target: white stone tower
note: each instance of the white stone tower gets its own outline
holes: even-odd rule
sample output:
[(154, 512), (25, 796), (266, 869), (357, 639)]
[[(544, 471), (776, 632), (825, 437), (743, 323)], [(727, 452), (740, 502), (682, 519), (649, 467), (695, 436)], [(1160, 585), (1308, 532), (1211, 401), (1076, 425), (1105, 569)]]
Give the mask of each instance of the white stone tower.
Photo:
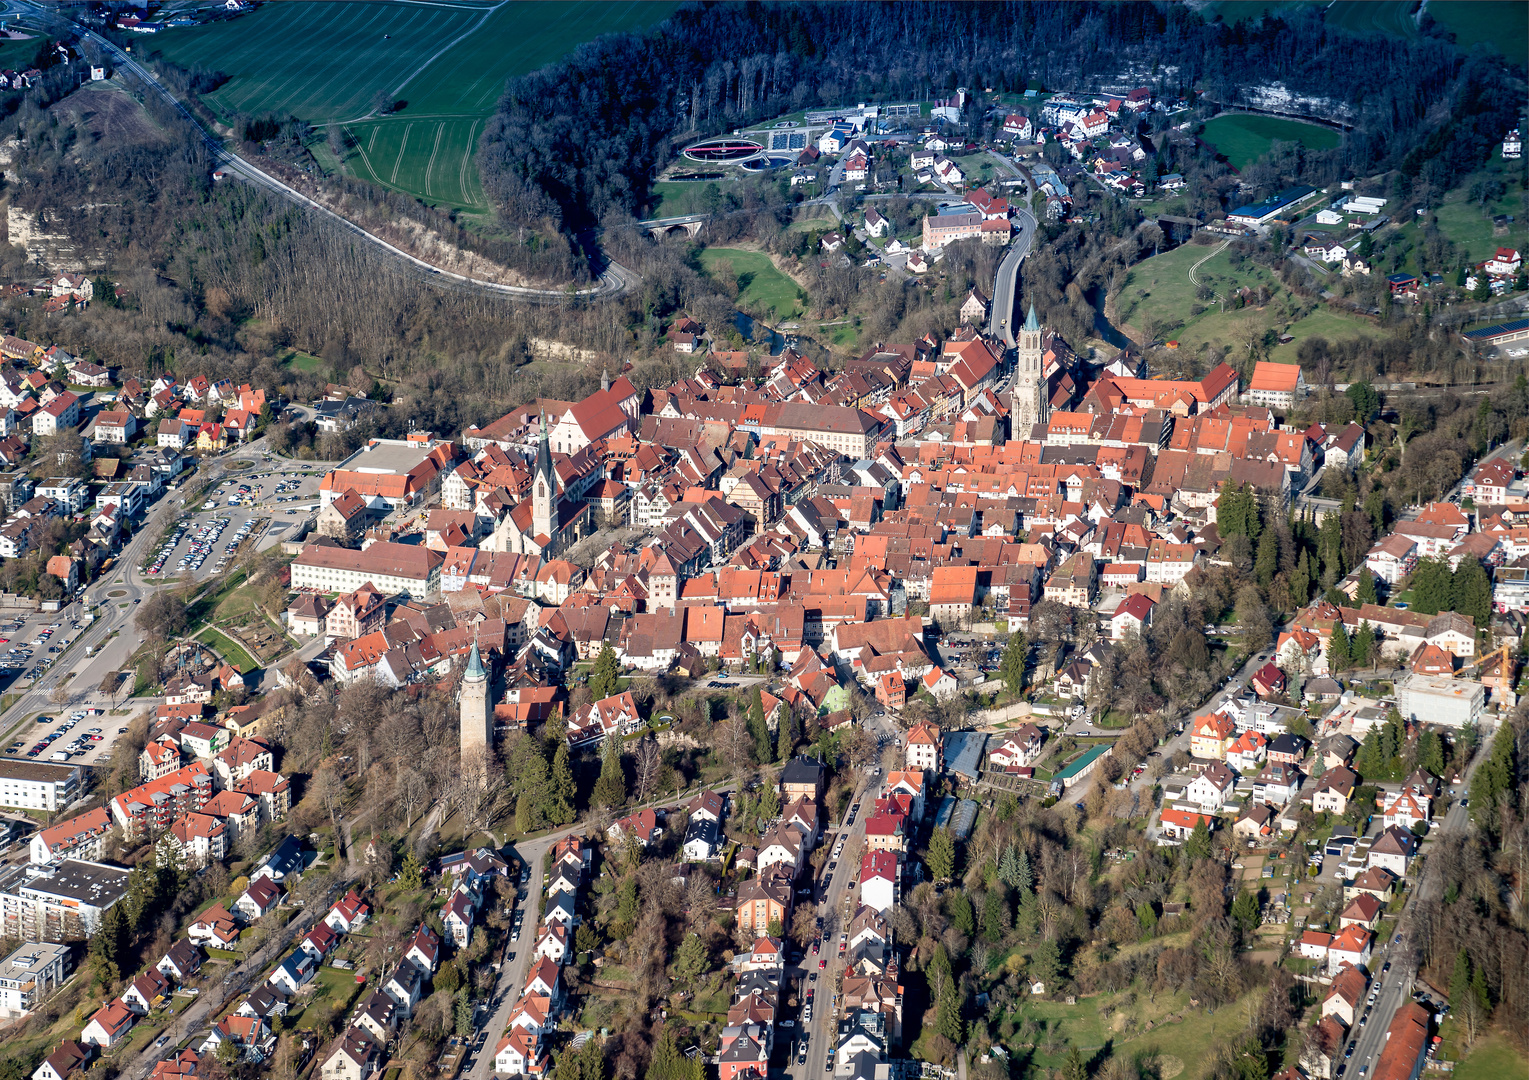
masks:
[(468, 759), (469, 753), (474, 750), (493, 749), (492, 712), (489, 697), (489, 672), (481, 660), (476, 640), (472, 647), (459, 694), (460, 734), (460, 746), (464, 762)]
[(1014, 439), (1029, 439), (1032, 425), (1047, 422), (1049, 418), (1049, 404), (1044, 369), (1043, 333), (1032, 301), (1026, 319), (1017, 336), (1016, 361), (1016, 374), (1012, 396), (1013, 406), (1012, 429)]

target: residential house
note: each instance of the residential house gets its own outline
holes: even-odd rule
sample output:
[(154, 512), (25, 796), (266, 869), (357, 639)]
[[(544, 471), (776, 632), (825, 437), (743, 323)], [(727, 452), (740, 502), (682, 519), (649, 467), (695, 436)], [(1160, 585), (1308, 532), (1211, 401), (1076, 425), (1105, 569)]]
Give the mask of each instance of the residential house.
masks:
[(378, 1071), (384, 1051), (384, 1043), (366, 1029), (353, 1026), (345, 1031), (332, 1045), (322, 1060), (320, 1075), (322, 1080), (363, 1080)]
[(136, 1022), (136, 1018), (130, 1009), (120, 1001), (113, 1000), (93, 1014), (81, 1032), (80, 1042), (104, 1050), (110, 1050), (123, 1040)]
[(1203, 810), (1212, 812), (1220, 810), (1230, 796), (1235, 785), (1236, 777), (1226, 765), (1217, 761), (1201, 772), (1185, 787), (1184, 799), (1197, 805)]
[(1377, 867), (1387, 870), (1399, 878), (1405, 878), (1411, 859), (1417, 854), (1418, 840), (1411, 832), (1394, 825), (1384, 828), (1371, 847), (1368, 858), (1368, 867)]
[(906, 737), (905, 760), (907, 769), (938, 773), (942, 768), (942, 742), (940, 729), (935, 725), (922, 722), (914, 725)]
[(1357, 774), (1346, 767), (1339, 765), (1328, 769), (1319, 779), (1312, 793), (1312, 809), (1314, 813), (1329, 813), (1342, 815), (1346, 812), (1348, 800), (1352, 796), (1358, 781)]

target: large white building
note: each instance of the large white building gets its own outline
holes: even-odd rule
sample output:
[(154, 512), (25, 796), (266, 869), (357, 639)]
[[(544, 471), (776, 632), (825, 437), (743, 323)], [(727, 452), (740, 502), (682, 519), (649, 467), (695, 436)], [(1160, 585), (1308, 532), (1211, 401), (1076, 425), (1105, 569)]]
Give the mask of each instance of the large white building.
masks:
[(27, 1015), (66, 979), (69, 969), (70, 948), (60, 944), (27, 942), (0, 963), (0, 1018), (19, 1018)]
[(0, 933), (25, 940), (58, 942), (89, 937), (99, 925), (102, 914), (127, 893), (129, 872), (126, 868), (99, 863), (70, 859), (50, 869), (20, 865), (0, 879)]
[(1431, 676), (1414, 673), (1396, 686), (1397, 707), (1403, 718), (1412, 723), (1424, 722), (1456, 729), (1479, 722), (1485, 706), (1485, 688), (1479, 681)]
[(441, 593), (440, 571), (445, 555), (422, 546), (380, 542), (360, 551), (345, 548), (316, 545), (307, 545), (291, 566), (291, 584), (294, 589), (330, 593), (350, 593), (369, 583), (384, 595), (403, 594), (418, 600), (437, 600)]
[(68, 805), (76, 796), (83, 778), (83, 767), (9, 759), (0, 759), (0, 806), (28, 810), (57, 811)]

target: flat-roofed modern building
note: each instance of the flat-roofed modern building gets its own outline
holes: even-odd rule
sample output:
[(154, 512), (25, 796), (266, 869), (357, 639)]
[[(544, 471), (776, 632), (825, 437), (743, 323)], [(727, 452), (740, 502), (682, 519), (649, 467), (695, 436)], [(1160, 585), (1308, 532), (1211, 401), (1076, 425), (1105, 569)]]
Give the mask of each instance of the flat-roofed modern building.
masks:
[(1404, 720), (1413, 723), (1423, 722), (1457, 729), (1480, 721), (1485, 705), (1485, 687), (1480, 681), (1431, 676), (1414, 673), (1396, 685), (1397, 707)]
[(6, 758), (0, 760), (0, 806), (22, 809), (54, 812), (67, 806), (78, 795), (84, 776), (84, 767), (27, 761)]
[(20, 867), (0, 878), (0, 933), (25, 940), (58, 942), (88, 938), (99, 925), (102, 914), (127, 893), (129, 872), (126, 868), (79, 860), (67, 860), (57, 866), (48, 868)]
[(70, 949), (66, 945), (28, 941), (0, 962), (0, 1018), (19, 1018), (27, 1015), (66, 979), (69, 969)]

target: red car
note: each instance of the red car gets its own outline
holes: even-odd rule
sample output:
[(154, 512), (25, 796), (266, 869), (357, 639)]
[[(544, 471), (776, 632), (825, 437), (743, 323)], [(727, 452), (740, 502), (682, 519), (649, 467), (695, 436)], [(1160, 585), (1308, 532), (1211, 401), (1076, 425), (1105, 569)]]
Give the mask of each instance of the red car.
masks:
[(826, 969), (826, 958), (821, 958), (819, 964), (819, 970), (823, 970)]

